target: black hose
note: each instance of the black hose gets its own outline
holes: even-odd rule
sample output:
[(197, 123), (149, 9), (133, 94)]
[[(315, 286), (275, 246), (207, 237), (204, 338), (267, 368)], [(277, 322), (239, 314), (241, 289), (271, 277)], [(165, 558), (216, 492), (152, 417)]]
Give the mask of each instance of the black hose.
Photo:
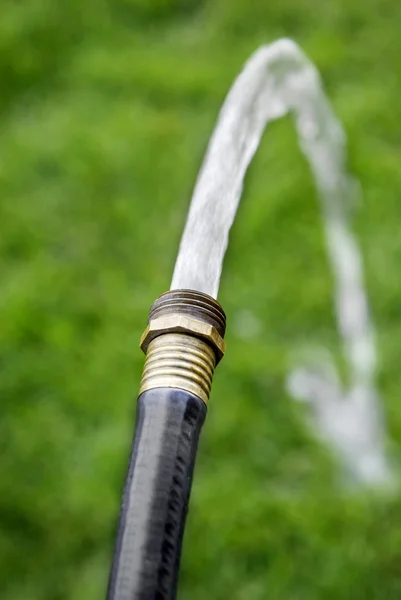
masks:
[(207, 411), (205, 403), (193, 394), (179, 389), (159, 388), (143, 392), (138, 400), (136, 427), (122, 505), (114, 558), (108, 587), (107, 600), (171, 600), (175, 599), (182, 542), (199, 436)]
[(205, 417), (215, 366), (224, 355), (226, 316), (220, 304), (212, 297), (194, 290), (172, 290), (160, 296), (151, 306), (147, 326), (141, 340), (141, 347), (146, 355), (138, 401), (136, 426), (121, 511), (114, 557), (108, 587), (107, 600), (175, 600), (182, 542), (199, 436)]

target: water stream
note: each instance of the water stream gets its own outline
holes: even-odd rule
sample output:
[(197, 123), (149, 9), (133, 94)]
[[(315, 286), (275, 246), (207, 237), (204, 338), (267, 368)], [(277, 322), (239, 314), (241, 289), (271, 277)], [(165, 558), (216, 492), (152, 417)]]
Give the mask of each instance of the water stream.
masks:
[(253, 54), (234, 83), (223, 105), (196, 184), (174, 271), (171, 289), (196, 289), (217, 297), (224, 256), (227, 247), (229, 234), (241, 197), (245, 173), (257, 149), (266, 125), (271, 121), (290, 113), (294, 121), (301, 149), (308, 161), (317, 187), (335, 288), (334, 294), (338, 330), (343, 342), (348, 368), (347, 390), (343, 387), (331, 356), (323, 351), (315, 357), (312, 365), (298, 367), (288, 375), (287, 388), (294, 398), (309, 402), (314, 432), (334, 450), (353, 481), (374, 485), (389, 484), (393, 479), (385, 452), (385, 433), (381, 408), (375, 385), (376, 356), (373, 326), (369, 314), (363, 279), (362, 257), (349, 223), (349, 211), (358, 189), (346, 170), (345, 134), (326, 97), (316, 68), (292, 40), (282, 39), (270, 45), (262, 47)]

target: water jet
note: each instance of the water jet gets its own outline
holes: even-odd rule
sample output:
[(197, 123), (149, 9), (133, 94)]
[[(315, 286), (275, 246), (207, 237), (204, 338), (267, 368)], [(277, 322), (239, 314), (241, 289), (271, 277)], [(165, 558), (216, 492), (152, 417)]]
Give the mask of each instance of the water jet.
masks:
[(174, 271), (171, 290), (158, 298), (151, 307), (147, 326), (141, 341), (146, 357), (139, 395), (135, 433), (123, 500), (113, 565), (109, 581), (108, 600), (147, 600), (175, 598), (183, 533), (200, 430), (204, 421), (215, 367), (224, 355), (225, 313), (216, 299), (229, 232), (241, 197), (244, 176), (268, 122), (289, 113), (293, 118), (302, 150), (309, 162), (317, 187), (335, 286), (335, 309), (349, 369), (348, 391), (342, 390), (334, 367), (329, 371), (319, 364), (313, 369), (298, 368), (289, 376), (288, 387), (293, 396), (307, 400), (313, 408), (317, 433), (334, 448), (355, 479), (363, 483), (383, 484), (392, 479), (384, 451), (384, 428), (374, 383), (375, 353), (374, 335), (364, 288), (361, 255), (349, 224), (349, 213), (358, 189), (345, 168), (345, 135), (325, 96), (316, 69), (293, 41), (285, 39), (259, 49), (249, 60), (227, 96), (196, 184)]

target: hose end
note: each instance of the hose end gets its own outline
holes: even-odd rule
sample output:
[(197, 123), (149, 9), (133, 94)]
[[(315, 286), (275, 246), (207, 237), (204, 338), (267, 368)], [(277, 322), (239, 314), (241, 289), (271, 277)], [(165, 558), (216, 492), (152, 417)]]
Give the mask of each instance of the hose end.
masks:
[(215, 367), (224, 355), (225, 349), (224, 337), (226, 326), (226, 316), (220, 304), (213, 298), (203, 293), (192, 290), (172, 290), (161, 295), (151, 306), (147, 326), (141, 339), (140, 346), (146, 355), (146, 359), (140, 387), (140, 394), (150, 389), (165, 387), (182, 389), (196, 395), (204, 402), (208, 402)]

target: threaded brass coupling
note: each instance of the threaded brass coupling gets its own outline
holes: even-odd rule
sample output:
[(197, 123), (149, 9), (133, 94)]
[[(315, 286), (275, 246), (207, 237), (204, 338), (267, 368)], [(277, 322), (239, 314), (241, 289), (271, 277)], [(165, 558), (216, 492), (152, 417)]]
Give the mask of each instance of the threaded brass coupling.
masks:
[(149, 313), (148, 324), (141, 338), (140, 346), (146, 355), (145, 363), (140, 388), (140, 393), (156, 388), (178, 388), (194, 394), (207, 404), (208, 401), (215, 367), (224, 355), (225, 349), (224, 337), (226, 324), (226, 316), (220, 304), (213, 298), (201, 292), (190, 290), (173, 290), (163, 294), (152, 305)]

